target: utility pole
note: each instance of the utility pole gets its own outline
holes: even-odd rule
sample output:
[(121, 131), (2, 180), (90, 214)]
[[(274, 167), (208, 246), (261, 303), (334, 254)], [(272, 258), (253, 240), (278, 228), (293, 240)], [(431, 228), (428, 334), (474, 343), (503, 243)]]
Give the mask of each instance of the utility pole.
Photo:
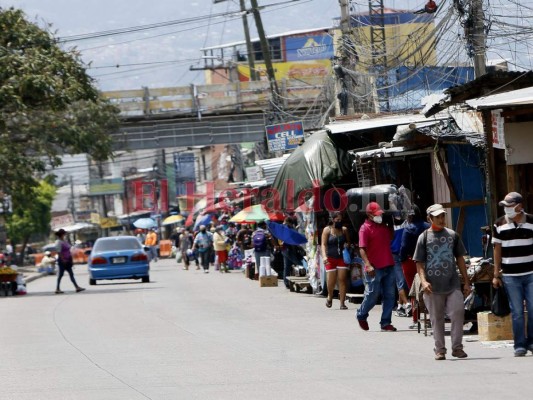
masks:
[(255, 58), (250, 36), (247, 16), (246, 9), (245, 0), (240, 0), (240, 7), (243, 14), (242, 18), (245, 37), (246, 45), (248, 56), (248, 62), (250, 73), (250, 81), (256, 81), (257, 77), (255, 67)]
[(471, 16), (472, 20), (472, 27), (470, 40), (474, 53), (474, 67), (475, 77), (478, 78), (486, 73), (486, 42), (484, 21), (483, 0), (472, 0)]
[(384, 8), (383, 0), (369, 0), (370, 34), (371, 38), (372, 60), (373, 69), (376, 76), (376, 88), (378, 92), (378, 102), (383, 105), (386, 111), (390, 111), (390, 107), (389, 94), (387, 48), (386, 44)]
[(340, 43), (338, 45), (338, 49), (337, 64), (333, 67), (337, 78), (336, 83), (336, 90), (338, 101), (335, 108), (336, 115), (353, 115), (355, 111), (355, 107), (353, 93), (353, 82), (350, 73), (354, 69), (354, 65), (353, 61), (357, 54), (350, 54), (356, 50), (353, 45), (352, 34), (351, 17), (349, 9), (349, 0), (339, 0), (341, 11), (341, 17), (340, 21), (341, 35)]
[(73, 178), (74, 177), (70, 176), (70, 194), (69, 205), (70, 211), (75, 222), (77, 221), (75, 207), (74, 187)]
[(253, 13), (260, 41), (261, 49), (263, 55), (264, 61), (272, 95), (272, 99), (274, 107), (276, 108), (275, 113), (280, 107), (281, 109), (281, 104), (279, 96), (279, 92), (271, 59), (269, 46), (264, 30), (260, 14), (258, 5), (257, 0), (251, 0), (252, 12)]

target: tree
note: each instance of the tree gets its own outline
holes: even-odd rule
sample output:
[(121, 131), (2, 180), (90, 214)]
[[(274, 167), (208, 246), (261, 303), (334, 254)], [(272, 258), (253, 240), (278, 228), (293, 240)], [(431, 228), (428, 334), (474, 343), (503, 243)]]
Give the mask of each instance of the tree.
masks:
[(22, 260), (22, 256), (29, 240), (32, 235), (44, 234), (48, 234), (51, 217), (51, 211), (52, 203), (56, 193), (56, 188), (47, 180), (43, 180), (35, 187), (31, 188), (31, 202), (27, 198), (19, 193), (15, 194), (12, 199), (13, 207), (13, 213), (7, 217), (7, 222), (6, 224), (8, 235), (13, 244), (21, 244), (22, 246), (20, 263)]
[(18, 192), (28, 195), (38, 183), (38, 179), (47, 168), (61, 165), (60, 155), (87, 153), (95, 160), (102, 161), (110, 158), (112, 154), (110, 133), (119, 129), (118, 109), (100, 96), (76, 49), (62, 50), (50, 30), (50, 25), (43, 29), (28, 21), (21, 10), (0, 8), (0, 190), (14, 195)]

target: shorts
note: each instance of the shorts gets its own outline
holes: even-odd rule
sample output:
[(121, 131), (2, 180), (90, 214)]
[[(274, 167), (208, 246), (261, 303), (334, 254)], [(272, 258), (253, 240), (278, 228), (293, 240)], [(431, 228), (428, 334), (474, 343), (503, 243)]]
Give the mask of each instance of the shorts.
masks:
[(226, 263), (228, 259), (228, 254), (226, 250), (222, 250), (220, 251), (216, 251), (216, 256), (218, 256), (218, 259), (219, 263)]
[(348, 270), (349, 267), (347, 266), (346, 265), (343, 259), (344, 258), (335, 258), (329, 257), (327, 258), (327, 262), (325, 265), (326, 272), (333, 271), (335, 271), (339, 269)]

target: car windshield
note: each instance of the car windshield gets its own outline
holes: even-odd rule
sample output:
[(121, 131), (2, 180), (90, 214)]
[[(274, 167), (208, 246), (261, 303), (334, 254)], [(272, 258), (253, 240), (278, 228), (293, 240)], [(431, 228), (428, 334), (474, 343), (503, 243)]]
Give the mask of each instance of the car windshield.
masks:
[(142, 249), (140, 242), (136, 238), (132, 237), (126, 238), (119, 238), (111, 240), (98, 240), (95, 244), (93, 251), (96, 252), (114, 251), (125, 250), (138, 250)]

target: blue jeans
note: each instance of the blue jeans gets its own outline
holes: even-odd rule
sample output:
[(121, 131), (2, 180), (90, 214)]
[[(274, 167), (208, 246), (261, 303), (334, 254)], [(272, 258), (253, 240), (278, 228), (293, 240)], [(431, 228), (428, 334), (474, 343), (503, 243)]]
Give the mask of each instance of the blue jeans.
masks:
[(380, 323), (381, 327), (391, 324), (392, 311), (395, 303), (395, 287), (396, 277), (393, 265), (385, 268), (375, 269), (375, 276), (372, 278), (368, 276), (366, 272), (363, 273), (365, 284), (365, 290), (363, 302), (357, 311), (356, 316), (358, 320), (367, 320), (370, 311), (376, 304), (381, 293), (382, 296), (382, 313)]
[(400, 257), (398, 254), (393, 254), (393, 258), (395, 263), (394, 266), (395, 276), (397, 289), (399, 290), (404, 289), (406, 293), (407, 295), (409, 291), (409, 290), (403, 271), (401, 262)]
[(287, 278), (291, 276), (292, 266), (295, 265), (299, 265), (299, 260), (297, 256), (293, 250), (291, 249), (282, 249), (282, 253), (284, 262), (284, 270), (283, 277), (284, 283), (287, 288), (289, 288), (289, 282)]
[[(509, 300), (511, 310), (513, 334), (514, 338), (514, 349), (528, 349), (533, 351), (533, 274), (519, 276), (512, 276), (506, 275), (502, 276), (504, 284)], [(523, 304), (525, 299), (528, 318), (527, 334), (526, 336), (525, 328), (524, 309)]]

